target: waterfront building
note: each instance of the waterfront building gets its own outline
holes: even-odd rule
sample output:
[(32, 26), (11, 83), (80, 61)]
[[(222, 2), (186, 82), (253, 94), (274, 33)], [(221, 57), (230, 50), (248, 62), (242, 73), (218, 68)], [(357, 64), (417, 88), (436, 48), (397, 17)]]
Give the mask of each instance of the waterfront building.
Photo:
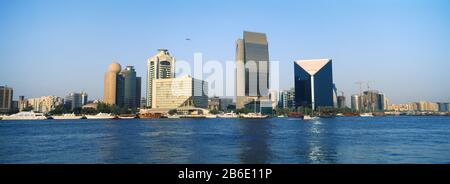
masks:
[(113, 62), (113, 63), (109, 65), (107, 72), (105, 73), (104, 84), (104, 97), (103, 102), (110, 105), (116, 105), (121, 106), (123, 103), (123, 80), (121, 76), (119, 74), (121, 71), (121, 66), (118, 62)]
[(82, 92), (81, 95), (81, 103), (82, 105), (86, 105), (88, 102), (88, 94), (86, 92)]
[(155, 79), (153, 84), (152, 93), (152, 108), (163, 109), (175, 109), (184, 107), (193, 108), (208, 108), (207, 83), (206, 81), (195, 79), (189, 76), (185, 76), (183, 77), (177, 78)]
[(63, 98), (55, 96), (42, 96), (44, 97), (32, 98), (28, 99), (28, 104), (32, 107), (35, 112), (47, 113), (50, 111), (55, 109), (55, 107), (65, 104), (62, 102), (64, 101)]
[(271, 92), (270, 90), (269, 97), (269, 98), (272, 104), (272, 109), (276, 109), (278, 105), (278, 92), (276, 90), (272, 90)]
[(28, 102), (25, 98), (25, 96), (19, 96), (18, 103), (18, 107), (20, 112), (21, 111), (25, 108), (28, 107)]
[(147, 89), (146, 100), (147, 98), (146, 106), (150, 108), (152, 108), (153, 98), (154, 97), (153, 92), (154, 80), (158, 79), (162, 79), (175, 78), (175, 65), (176, 61), (174, 57), (171, 56), (167, 49), (159, 49), (157, 54), (154, 56), (150, 57), (147, 61)]
[(229, 98), (220, 98), (220, 110), (223, 111), (227, 111), (233, 109), (235, 109), (235, 106), (234, 108), (230, 107), (233, 106), (233, 99)]
[(289, 90), (284, 90), (280, 92), (279, 99), (279, 105), (278, 103), (279, 108), (295, 108), (295, 89), (293, 88)]
[(74, 110), (76, 108), (81, 108), (83, 106), (82, 101), (82, 95), (83, 94), (79, 93), (72, 92), (67, 95), (64, 100), (64, 106), (68, 109)]
[(239, 109), (244, 108), (248, 104), (257, 101), (269, 101), (269, 59), (268, 44), (266, 34), (253, 32), (244, 31), (242, 39), (238, 39), (236, 43), (236, 95), (236, 108)]
[(145, 97), (141, 97), (140, 103), (140, 107), (141, 109), (146, 108), (147, 102), (146, 98)]
[(434, 103), (426, 101), (420, 101), (418, 102), (414, 102), (415, 106), (414, 110), (416, 111), (425, 112), (436, 112), (440, 109), (439, 108), (437, 103)]
[(209, 98), (208, 101), (208, 109), (211, 110), (220, 110), (220, 98), (218, 97), (211, 97), (213, 98)]
[(351, 109), (355, 110), (356, 111), (360, 111), (361, 109), (361, 99), (360, 95), (352, 95), (351, 98)]
[(124, 82), (123, 83), (123, 98), (124, 96), (123, 103), (123, 107), (127, 109), (130, 108), (136, 108), (140, 106), (141, 85), (141, 78), (136, 76), (136, 72), (133, 66), (127, 66), (125, 69), (120, 72), (120, 76), (121, 76)]
[(105, 73), (104, 90), (104, 103), (111, 105), (115, 105), (120, 107), (129, 108), (136, 108), (140, 106), (141, 90), (141, 78), (136, 76), (136, 72), (133, 66), (128, 66), (122, 70), (119, 63), (114, 62), (109, 65), (108, 71)]
[(334, 90), (332, 70), (332, 59), (318, 59), (316, 60), (299, 60), (294, 63), (295, 83), (295, 89), (296, 107), (302, 106), (303, 107), (309, 107), (314, 110), (318, 107), (334, 107)]
[(364, 112), (379, 112), (383, 111), (388, 110), (389, 105), (389, 101), (386, 97), (385, 94), (378, 92), (380, 91), (372, 90), (367, 90), (369, 91), (365, 91), (360, 95), (353, 95), (351, 98), (351, 108), (354, 110)]
[(413, 109), (411, 105), (412, 104), (392, 104), (391, 106), (390, 104), (388, 110), (393, 111), (400, 112), (404, 112), (413, 111)]
[(6, 86), (0, 86), (0, 114), (3, 113), (8, 113), (11, 111), (13, 98), (13, 89)]
[(448, 102), (439, 102), (437, 103), (438, 105), (438, 111), (441, 112), (450, 112), (450, 103)]
[(348, 107), (346, 105), (346, 97), (344, 96), (337, 96), (337, 108), (344, 108)]

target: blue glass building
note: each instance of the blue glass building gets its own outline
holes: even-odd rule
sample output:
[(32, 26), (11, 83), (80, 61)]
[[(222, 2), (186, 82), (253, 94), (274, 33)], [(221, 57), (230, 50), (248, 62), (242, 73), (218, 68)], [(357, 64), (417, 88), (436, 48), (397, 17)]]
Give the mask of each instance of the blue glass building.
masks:
[(294, 62), (295, 84), (295, 101), (296, 107), (308, 107), (313, 109), (313, 110), (319, 107), (334, 107), (333, 92), (333, 86), (332, 63), (332, 59), (321, 59), (319, 60), (302, 60)]

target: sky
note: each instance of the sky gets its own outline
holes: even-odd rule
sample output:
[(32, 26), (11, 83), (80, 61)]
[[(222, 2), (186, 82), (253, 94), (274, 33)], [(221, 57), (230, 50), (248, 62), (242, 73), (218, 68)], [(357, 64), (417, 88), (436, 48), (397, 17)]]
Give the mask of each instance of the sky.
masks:
[(101, 99), (103, 95), (103, 76), (109, 65), (114, 59), (123, 65), (134, 65), (137, 73), (145, 79), (147, 58), (154, 55), (159, 48), (167, 48), (177, 60), (193, 61), (193, 52), (202, 52), (204, 61), (213, 60), (222, 62), (235, 60), (235, 41), (242, 36), (244, 30), (266, 33), (268, 38), (270, 60), (280, 62), (281, 80), (279, 85), (283, 90), (293, 87), (294, 60), (307, 59), (332, 58), (334, 82), (339, 90), (344, 92), (347, 97), (360, 91), (356, 81), (370, 81), (371, 87), (385, 93), (392, 103), (404, 103), (422, 100), (435, 101), (450, 101), (450, 0), (296, 0), (213, 0), (154, 0), (150, 1), (142, 0), (0, 0), (0, 85), (6, 85), (13, 88), (15, 96), (37, 97), (47, 95), (55, 95), (63, 97), (74, 91), (86, 91), (92, 99)]

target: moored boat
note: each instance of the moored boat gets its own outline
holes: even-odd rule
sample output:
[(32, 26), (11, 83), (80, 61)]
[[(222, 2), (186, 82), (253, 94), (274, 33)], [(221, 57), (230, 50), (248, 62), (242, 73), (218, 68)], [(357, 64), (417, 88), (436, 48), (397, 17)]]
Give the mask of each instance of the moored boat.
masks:
[(81, 119), (84, 117), (82, 116), (78, 116), (73, 113), (71, 114), (65, 114), (58, 116), (52, 116), (53, 119), (58, 120), (70, 120), (77, 119)]
[(236, 118), (240, 117), (236, 114), (232, 112), (231, 113), (227, 113), (218, 115), (219, 118)]
[(247, 113), (249, 114), (245, 114), (241, 115), (242, 118), (249, 119), (264, 119), (270, 117), (267, 115), (263, 115), (260, 113)]
[(109, 113), (99, 113), (96, 115), (87, 115), (86, 118), (89, 119), (113, 119), (117, 116), (115, 116)]
[(36, 113), (32, 111), (26, 112), (28, 111), (23, 111), (25, 112), (20, 112), (9, 116), (5, 116), (1, 119), (4, 120), (42, 120), (49, 119), (42, 113)]
[(372, 113), (362, 113), (361, 115), (360, 113), (360, 117), (374, 117)]

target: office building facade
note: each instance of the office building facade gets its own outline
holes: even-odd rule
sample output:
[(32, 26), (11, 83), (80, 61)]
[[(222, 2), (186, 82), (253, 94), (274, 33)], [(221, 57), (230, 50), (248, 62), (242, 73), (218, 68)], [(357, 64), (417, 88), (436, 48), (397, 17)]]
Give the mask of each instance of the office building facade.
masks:
[(268, 44), (266, 35), (263, 33), (250, 32), (244, 31), (242, 39), (238, 39), (236, 43), (236, 108), (239, 109), (244, 108), (246, 104), (262, 100), (269, 101), (269, 59)]
[(195, 79), (189, 76), (185, 76), (180, 78), (156, 79), (154, 80), (154, 84), (152, 90), (153, 97), (152, 104), (152, 108), (157, 109), (165, 109), (190, 108), (208, 108), (207, 83), (203, 80)]
[(332, 59), (319, 59), (317, 60), (302, 60), (294, 62), (295, 84), (295, 89), (296, 107), (308, 107), (314, 110), (318, 107), (334, 107), (334, 90), (332, 70)]
[(157, 54), (154, 56), (150, 57), (147, 61), (147, 92), (146, 97), (147, 101), (146, 103), (147, 107), (152, 108), (153, 100), (153, 92), (154, 80), (158, 79), (162, 79), (175, 78), (175, 65), (176, 61), (174, 57), (171, 56), (167, 49), (159, 49)]
[(4, 113), (2, 114), (9, 113), (12, 109), (13, 93), (13, 89), (6, 86), (0, 86), (0, 113)]

